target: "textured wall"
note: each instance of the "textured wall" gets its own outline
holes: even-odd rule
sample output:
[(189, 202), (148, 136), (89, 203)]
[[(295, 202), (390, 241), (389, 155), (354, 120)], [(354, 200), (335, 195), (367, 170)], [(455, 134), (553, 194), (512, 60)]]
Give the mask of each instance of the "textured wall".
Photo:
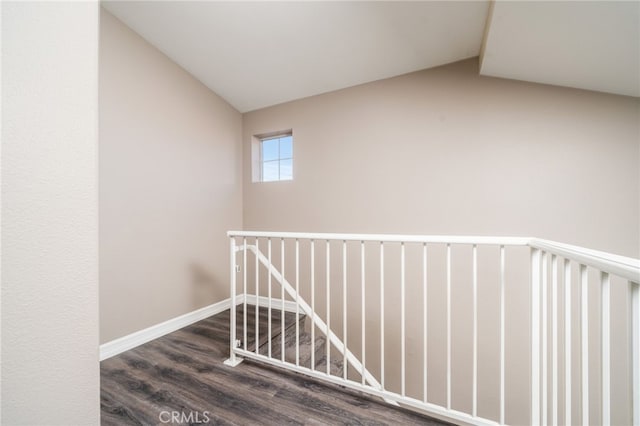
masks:
[(2, 2), (2, 366), (2, 423), (7, 425), (30, 424), (66, 425), (73, 424), (99, 424), (98, 301), (98, 240), (97, 129), (98, 111), (98, 2), (64, 3)]
[(241, 115), (227, 103), (106, 11), (101, 10), (100, 53), (100, 310), (101, 342), (106, 342), (186, 313), (228, 297), (228, 243), (225, 237), (227, 229), (242, 227), (241, 144)]

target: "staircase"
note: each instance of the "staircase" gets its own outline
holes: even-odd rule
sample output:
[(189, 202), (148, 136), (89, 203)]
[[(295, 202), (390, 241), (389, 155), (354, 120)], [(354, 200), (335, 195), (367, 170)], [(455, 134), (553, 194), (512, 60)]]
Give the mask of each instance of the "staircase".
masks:
[[(284, 338), (284, 360), (289, 363), (296, 364), (296, 328), (299, 332), (299, 366), (311, 369), (313, 360), (314, 370), (327, 373), (327, 341), (325, 337), (316, 332), (314, 342), (312, 346), (311, 326), (306, 315), (299, 314), (298, 327), (296, 327), (296, 313), (284, 311), (284, 329), (282, 325), (282, 310), (271, 308), (271, 352), (270, 357), (282, 360), (282, 344)], [(269, 357), (269, 322), (268, 307), (260, 306), (258, 310), (258, 336), (258, 353)], [(247, 333), (246, 337), (247, 351), (256, 352), (256, 312), (255, 305), (247, 304)], [(244, 304), (239, 304), (236, 309), (236, 335), (240, 343), (240, 347), (244, 348)], [(342, 359), (333, 359), (331, 354), (330, 359), (330, 375), (342, 377), (344, 368)]]

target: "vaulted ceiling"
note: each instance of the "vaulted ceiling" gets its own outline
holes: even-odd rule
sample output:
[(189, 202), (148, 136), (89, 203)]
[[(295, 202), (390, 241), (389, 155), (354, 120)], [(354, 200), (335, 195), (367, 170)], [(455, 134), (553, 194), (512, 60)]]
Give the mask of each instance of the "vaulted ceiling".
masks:
[(139, 34), (239, 110), (245, 112), (288, 101), (445, 64), (481, 55), (481, 74), (635, 96), (640, 96), (640, 2), (571, 2), (505, 1), (356, 2), (180, 2), (176, 1), (102, 2), (103, 6)]
[(482, 75), (487, 75), (640, 97), (640, 1), (498, 1), (493, 4), (480, 71)]

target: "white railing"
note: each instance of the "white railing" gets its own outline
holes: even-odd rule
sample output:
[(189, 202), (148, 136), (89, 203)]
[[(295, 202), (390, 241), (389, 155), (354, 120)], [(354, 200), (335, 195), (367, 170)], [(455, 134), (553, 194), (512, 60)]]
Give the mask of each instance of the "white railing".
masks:
[[(507, 424), (506, 388), (507, 372), (507, 293), (520, 290), (527, 292), (529, 309), (528, 329), (518, 330), (529, 335), (529, 389), (512, 389), (528, 397), (530, 425), (612, 424), (612, 403), (630, 412), (620, 417), (640, 426), (640, 260), (534, 238), (254, 232), (230, 231), (231, 306), (242, 305), (242, 319), (238, 322), (235, 309), (231, 309), (229, 365), (236, 365), (246, 357), (378, 396), (392, 404), (398, 404), (459, 424)], [(471, 402), (466, 409), (454, 408), (453, 390), (452, 333), (452, 290), (456, 290), (453, 277), (471, 287), (470, 337), (471, 373), (467, 381), (471, 389)], [(487, 348), (479, 340), (479, 282), (496, 284), (497, 344)], [(498, 400), (493, 415), (479, 415), (480, 394), (495, 391), (479, 387), (479, 350), (493, 354), (497, 365), (497, 394), (483, 400)], [(439, 289), (444, 293), (444, 331), (430, 339), (429, 295)], [(445, 347), (441, 400), (428, 394), (439, 374), (429, 369), (429, 353)], [(300, 365), (300, 314), (310, 319), (311, 359), (309, 367)], [(614, 315), (624, 314), (623, 322), (628, 331), (612, 345), (612, 287), (629, 306), (615, 306)], [(285, 359), (285, 310), (295, 313), (295, 360)], [(280, 310), (280, 358), (272, 357), (272, 310)], [(326, 337), (325, 370), (315, 369), (315, 331)], [(267, 354), (259, 352), (259, 309), (267, 309)], [(248, 350), (247, 304), (255, 306), (254, 350)], [(612, 367), (611, 349), (626, 351), (627, 365)], [(598, 285), (599, 313), (590, 308), (590, 289)], [(331, 358), (344, 363), (340, 376), (331, 372)], [(612, 383), (625, 383), (625, 389), (616, 389), (617, 400), (612, 399)], [(573, 345), (574, 322), (579, 323), (579, 345)], [(595, 396), (599, 398), (598, 417), (590, 416)], [(600, 341), (596, 352), (589, 343), (596, 331)], [(407, 330), (407, 310), (413, 307), (413, 322)], [(595, 318), (600, 319), (597, 331), (589, 329)], [(372, 342), (370, 326), (378, 326)], [(392, 325), (399, 315), (399, 325), (388, 332)], [(458, 247), (467, 247), (471, 250), (460, 254)], [(399, 295), (398, 305), (388, 294)], [(454, 264), (457, 256), (468, 262)], [(280, 291), (273, 295), (273, 280)], [(276, 241), (278, 250), (272, 251), (272, 241)], [(573, 364), (579, 365), (579, 374), (575, 374)], [(439, 345), (430, 351), (434, 338)], [(579, 310), (579, 321), (572, 315)]]

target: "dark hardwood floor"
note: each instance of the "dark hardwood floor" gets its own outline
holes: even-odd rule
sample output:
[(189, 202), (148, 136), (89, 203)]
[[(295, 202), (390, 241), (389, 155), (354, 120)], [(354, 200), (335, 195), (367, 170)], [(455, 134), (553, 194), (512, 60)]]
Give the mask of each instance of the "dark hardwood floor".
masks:
[[(182, 424), (285, 425), (289, 424), (330, 425), (342, 424), (393, 425), (407, 424), (438, 425), (447, 424), (403, 409), (392, 407), (377, 399), (336, 385), (323, 383), (299, 374), (285, 371), (246, 360), (235, 368), (222, 364), (229, 354), (229, 310), (221, 313), (109, 359), (101, 362), (101, 421), (103, 425), (135, 425)], [(260, 310), (260, 352), (266, 344), (266, 311)], [(273, 330), (280, 330), (280, 311), (273, 311)], [(248, 348), (254, 348), (253, 325), (248, 334)], [(285, 317), (285, 327), (295, 324), (295, 314)], [(253, 311), (249, 312), (248, 323), (254, 325)]]

